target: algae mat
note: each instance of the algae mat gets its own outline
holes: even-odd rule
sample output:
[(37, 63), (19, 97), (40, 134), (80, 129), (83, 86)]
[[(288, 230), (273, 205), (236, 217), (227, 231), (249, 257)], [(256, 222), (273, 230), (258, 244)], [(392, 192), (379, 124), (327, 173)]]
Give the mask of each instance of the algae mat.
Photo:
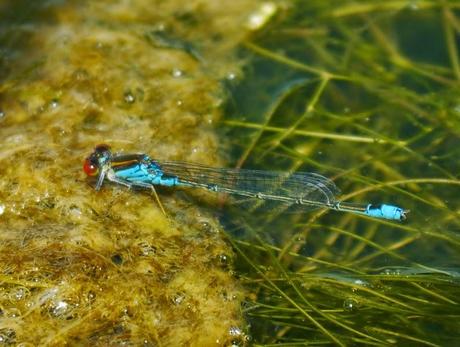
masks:
[(217, 141), (213, 126), (220, 116), (219, 107), (225, 97), (219, 82), (231, 73), (237, 74), (239, 64), (233, 53), (234, 46), (243, 38), (248, 14), (256, 9), (257, 2), (235, 1), (224, 8), (211, 1), (102, 1), (94, 2), (64, 1), (4, 2), (0, 3), (1, 32), (0, 43), (1, 164), (0, 293), (1, 317), (1, 343), (29, 345), (60, 345), (64, 344), (198, 346), (244, 343), (243, 322), (240, 311), (242, 292), (224, 259), (231, 259), (232, 251), (223, 240), (220, 227), (213, 217), (185, 200), (166, 192), (160, 197), (169, 215), (164, 217), (150, 194), (134, 194), (118, 187), (106, 187), (97, 194), (82, 173), (82, 161), (97, 143), (106, 142), (121, 151), (144, 151), (160, 157), (218, 164)]

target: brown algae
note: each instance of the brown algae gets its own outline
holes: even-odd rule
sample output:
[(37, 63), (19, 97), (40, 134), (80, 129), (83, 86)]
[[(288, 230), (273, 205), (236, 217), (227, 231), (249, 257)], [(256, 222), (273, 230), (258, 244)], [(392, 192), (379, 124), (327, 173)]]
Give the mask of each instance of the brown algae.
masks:
[(119, 187), (106, 185), (96, 193), (81, 171), (82, 161), (96, 143), (107, 142), (120, 151), (143, 151), (155, 156), (217, 165), (217, 137), (212, 128), (220, 115), (219, 107), (224, 97), (219, 83), (224, 77), (238, 75), (239, 63), (232, 52), (250, 28), (246, 25), (249, 15), (259, 7), (259, 2), (236, 0), (223, 6), (213, 1), (139, 1), (36, 2), (31, 8), (26, 0), (12, 5), (0, 2), (0, 14), (2, 18), (0, 74), (1, 147), (0, 184), (0, 340), (10, 344), (57, 345), (61, 344), (199, 346), (245, 344), (244, 325), (240, 311), (242, 291), (223, 259), (232, 258), (232, 250), (223, 240), (219, 225), (210, 215), (170, 191), (164, 191), (160, 198), (169, 215), (163, 216), (150, 193), (135, 193)]

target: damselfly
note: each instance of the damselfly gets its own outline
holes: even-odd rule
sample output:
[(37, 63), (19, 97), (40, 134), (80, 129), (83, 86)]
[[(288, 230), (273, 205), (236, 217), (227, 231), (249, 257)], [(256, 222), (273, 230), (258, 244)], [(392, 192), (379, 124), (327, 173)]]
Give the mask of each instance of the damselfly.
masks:
[(84, 172), (90, 176), (97, 176), (96, 190), (100, 189), (105, 179), (129, 187), (140, 187), (154, 189), (155, 185), (171, 187), (196, 187), (215, 192), (233, 195), (245, 198), (274, 202), (287, 206), (299, 206), (307, 210), (319, 208), (326, 208), (339, 211), (355, 213), (377, 218), (401, 221), (405, 219), (408, 211), (397, 206), (385, 204), (366, 204), (362, 205), (337, 201), (338, 189), (330, 179), (315, 173), (298, 172), (293, 174), (278, 172), (256, 170), (221, 168), (214, 168), (192, 163), (165, 161), (158, 161), (145, 154), (112, 154), (110, 147), (104, 143), (95, 147), (94, 151), (84, 162)]

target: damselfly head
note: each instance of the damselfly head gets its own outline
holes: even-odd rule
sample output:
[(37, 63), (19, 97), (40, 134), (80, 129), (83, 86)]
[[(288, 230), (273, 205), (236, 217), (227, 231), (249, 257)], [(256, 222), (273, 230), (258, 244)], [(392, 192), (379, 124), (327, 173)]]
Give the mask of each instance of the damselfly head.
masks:
[(85, 159), (83, 167), (84, 172), (89, 176), (95, 176), (99, 174), (102, 167), (107, 164), (111, 160), (112, 156), (110, 146), (105, 144), (100, 144), (95, 147), (93, 152), (90, 156)]
[(109, 145), (105, 144), (99, 144), (95, 147), (94, 152), (95, 153), (101, 155), (107, 155), (111, 156), (111, 148)]

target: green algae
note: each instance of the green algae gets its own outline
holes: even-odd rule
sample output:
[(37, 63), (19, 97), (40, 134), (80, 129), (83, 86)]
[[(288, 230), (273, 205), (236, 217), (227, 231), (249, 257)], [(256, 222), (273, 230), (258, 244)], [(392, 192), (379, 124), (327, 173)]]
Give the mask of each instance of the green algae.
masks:
[(333, 178), (342, 191), (341, 199), (358, 202), (390, 202), (409, 208), (408, 220), (403, 223), (393, 223), (326, 211), (301, 215), (265, 214), (235, 212), (239, 220), (229, 220), (227, 229), (239, 237), (230, 239), (241, 259), (238, 270), (252, 295), (244, 310), (251, 325), (255, 345), (273, 346), (336, 345), (412, 345), (442, 346), (455, 345), (460, 341), (458, 292), (459, 246), (459, 126), (459, 5), (457, 1), (293, 1), (262, 31), (245, 41), (241, 55), (251, 57), (251, 64), (244, 69), (246, 79), (233, 90), (223, 130), (232, 141), (232, 151), (239, 166), (294, 171), (316, 171)]

